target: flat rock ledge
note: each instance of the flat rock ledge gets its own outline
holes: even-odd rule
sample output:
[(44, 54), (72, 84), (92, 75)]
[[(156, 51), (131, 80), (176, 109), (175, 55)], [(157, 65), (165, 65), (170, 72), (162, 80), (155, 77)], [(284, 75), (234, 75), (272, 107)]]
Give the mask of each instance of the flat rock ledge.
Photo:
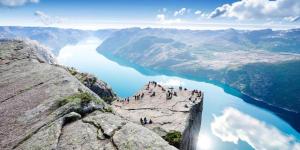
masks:
[[(191, 109), (198, 104), (203, 101), (203, 93), (198, 90), (189, 91), (188, 89), (180, 87), (172, 88), (174, 87), (164, 87), (160, 85), (153, 81), (144, 86), (142, 89), (133, 96), (122, 100), (114, 101), (112, 106), (116, 114), (117, 114), (129, 120), (138, 124), (141, 124), (155, 132), (161, 136), (165, 136), (169, 132), (174, 131), (178, 131), (183, 133), (189, 122), (190, 112)], [(147, 124), (141, 121), (141, 118), (144, 122), (145, 117), (147, 121)], [(151, 118), (152, 123), (149, 122)]]

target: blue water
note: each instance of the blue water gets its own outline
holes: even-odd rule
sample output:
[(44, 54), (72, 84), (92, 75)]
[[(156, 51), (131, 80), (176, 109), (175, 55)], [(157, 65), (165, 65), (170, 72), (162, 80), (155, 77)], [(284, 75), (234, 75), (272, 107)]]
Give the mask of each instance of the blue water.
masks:
[[(204, 108), (202, 116), (202, 120), (201, 131), (199, 135), (198, 149), (220, 149), (225, 150), (240, 149), (244, 150), (251, 149), (257, 149), (300, 150), (300, 134), (287, 123), (283, 120), (270, 112), (245, 102), (239, 97), (231, 95), (225, 92), (223, 88), (217, 86), (209, 83), (196, 81), (174, 76), (167, 76), (159, 73), (153, 74), (142, 74), (149, 71), (140, 67), (139, 70), (126, 66), (123, 66), (106, 58), (100, 54), (96, 52), (96, 48), (101, 44), (101, 40), (92, 37), (73, 45), (68, 45), (61, 49), (58, 58), (59, 63), (67, 66), (71, 66), (76, 68), (83, 72), (88, 72), (94, 74), (99, 78), (107, 82), (120, 97), (125, 97), (133, 95), (137, 91), (147, 82), (154, 80), (168, 86), (182, 86), (191, 89), (198, 89), (204, 92)], [(226, 87), (226, 91), (230, 91), (234, 89)]]

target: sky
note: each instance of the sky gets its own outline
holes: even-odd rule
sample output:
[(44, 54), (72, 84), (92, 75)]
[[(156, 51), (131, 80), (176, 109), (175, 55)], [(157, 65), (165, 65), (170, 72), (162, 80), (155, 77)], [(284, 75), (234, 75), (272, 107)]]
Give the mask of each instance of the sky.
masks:
[(73, 28), (96, 30), (94, 29), (113, 28), (145, 27), (166, 28), (195, 29), (222, 29), (226, 28), (249, 29), (259, 29), (264, 28), (281, 29), (300, 28), (300, 0), (0, 0), (0, 26), (35, 26), (50, 27)]

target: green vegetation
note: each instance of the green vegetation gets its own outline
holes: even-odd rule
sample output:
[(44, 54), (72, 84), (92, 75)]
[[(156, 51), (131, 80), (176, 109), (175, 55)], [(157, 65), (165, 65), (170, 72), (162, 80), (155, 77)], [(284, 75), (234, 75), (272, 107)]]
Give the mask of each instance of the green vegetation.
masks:
[(176, 146), (174, 147), (180, 148), (180, 144), (182, 136), (181, 132), (177, 131), (172, 131), (168, 133), (163, 137), (170, 145)]
[(75, 68), (71, 67), (66, 67), (66, 69), (71, 75), (75, 76), (78, 72)]
[(112, 113), (113, 111), (112, 107), (110, 106), (106, 107), (108, 108), (104, 108), (105, 112), (109, 112)]
[(80, 82), (84, 84), (86, 82), (92, 85), (95, 83), (96, 83), (97, 79), (97, 78), (93, 76), (89, 76), (89, 74), (85, 73), (78, 72), (75, 68), (71, 67), (66, 67), (66, 69), (69, 73), (77, 78)]
[(88, 103), (92, 101), (97, 104), (102, 104), (105, 102), (101, 99), (97, 98), (90, 93), (86, 92), (80, 92), (78, 93), (77, 93), (73, 95), (67, 97), (61, 100), (58, 105), (61, 106), (62, 106), (68, 103), (72, 103), (79, 104), (83, 105)]
[(111, 104), (115, 99), (112, 97), (101, 97), (106, 103)]

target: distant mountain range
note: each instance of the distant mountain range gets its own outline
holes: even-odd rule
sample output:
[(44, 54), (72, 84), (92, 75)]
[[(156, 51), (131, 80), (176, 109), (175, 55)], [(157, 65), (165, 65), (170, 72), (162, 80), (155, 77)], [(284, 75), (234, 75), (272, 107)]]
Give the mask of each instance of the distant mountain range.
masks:
[(300, 113), (300, 33), (300, 29), (274, 31), (270, 29), (253, 31), (229, 29), (212, 31), (208, 30), (199, 31), (187, 30), (165, 29), (145, 29), (133, 28), (131, 29), (126, 29), (115, 32), (100, 45), (97, 50), (101, 53), (111, 58), (115, 58), (125, 60), (131, 63), (159, 71), (169, 71), (181, 75), (198, 79), (208, 79), (223, 83), (232, 87), (251, 97), (276, 107)]
[(46, 27), (48, 28), (42, 27), (24, 27), (4, 26), (0, 27), (0, 38), (19, 39), (28, 38), (32, 40), (35, 40), (51, 49), (54, 54), (54, 55), (58, 55), (60, 49), (66, 45), (69, 44), (74, 44), (82, 40), (87, 37), (91, 36), (95, 36), (100, 38), (101, 39), (105, 38), (106, 37), (115, 30), (101, 30), (93, 31), (85, 30), (69, 29), (65, 29)]

